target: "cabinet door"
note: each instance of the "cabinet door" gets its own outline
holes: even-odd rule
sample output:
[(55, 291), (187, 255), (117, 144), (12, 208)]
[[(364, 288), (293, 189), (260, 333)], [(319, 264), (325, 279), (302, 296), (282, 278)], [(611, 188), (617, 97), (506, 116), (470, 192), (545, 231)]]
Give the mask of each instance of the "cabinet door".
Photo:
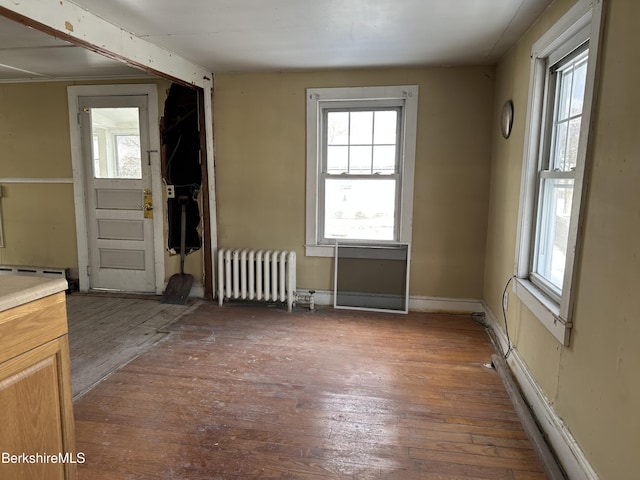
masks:
[[(0, 467), (0, 478), (28, 480), (75, 478), (75, 466), (71, 463), (58, 463), (62, 460), (76, 460), (73, 456), (73, 428), (72, 407), (66, 384), (69, 380), (68, 357), (68, 345), (66, 336), (51, 341), (41, 346), (0, 364), (0, 451), (3, 457)], [(9, 455), (17, 456), (18, 463), (12, 463)], [(68, 458), (64, 459), (65, 452), (69, 454)]]

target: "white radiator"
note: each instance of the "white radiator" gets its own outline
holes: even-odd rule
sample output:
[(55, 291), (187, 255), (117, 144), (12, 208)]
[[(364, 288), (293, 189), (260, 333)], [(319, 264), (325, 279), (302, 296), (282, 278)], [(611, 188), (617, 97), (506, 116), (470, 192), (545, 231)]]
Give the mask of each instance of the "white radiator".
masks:
[(218, 249), (218, 301), (221, 306), (225, 299), (238, 299), (286, 302), (289, 311), (291, 311), (295, 300), (296, 280), (296, 254), (292, 251), (272, 251), (241, 249)]

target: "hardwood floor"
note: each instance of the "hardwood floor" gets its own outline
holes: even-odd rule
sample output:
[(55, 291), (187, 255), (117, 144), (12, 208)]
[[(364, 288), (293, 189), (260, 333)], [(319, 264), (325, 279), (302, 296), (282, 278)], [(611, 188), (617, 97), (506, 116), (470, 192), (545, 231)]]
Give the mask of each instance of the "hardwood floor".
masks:
[(89, 391), (75, 403), (77, 449), (86, 454), (86, 463), (79, 466), (79, 479), (441, 479), (537, 480), (546, 478), (496, 372), (483, 366), (494, 352), (484, 329), (467, 316), (420, 314), (399, 315), (326, 309), (313, 312), (297, 311), (291, 314), (264, 306), (223, 306), (206, 303), (171, 326), (173, 333)]
[(111, 294), (87, 294), (75, 293), (67, 296), (67, 308), (72, 376), (72, 385), (74, 400), (82, 395), (109, 374), (137, 356), (166, 335), (164, 328), (195, 308), (193, 301), (189, 306), (162, 304), (159, 296), (115, 296)]

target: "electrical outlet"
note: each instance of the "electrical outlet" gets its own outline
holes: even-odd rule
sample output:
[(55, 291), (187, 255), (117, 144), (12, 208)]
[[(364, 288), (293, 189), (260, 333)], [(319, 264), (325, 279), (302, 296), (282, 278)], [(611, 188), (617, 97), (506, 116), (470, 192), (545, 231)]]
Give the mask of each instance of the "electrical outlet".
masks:
[(503, 309), (506, 311), (508, 308), (508, 301), (509, 295), (508, 291), (505, 291), (502, 299)]
[(167, 198), (175, 198), (175, 186), (173, 185), (166, 185), (166, 194)]

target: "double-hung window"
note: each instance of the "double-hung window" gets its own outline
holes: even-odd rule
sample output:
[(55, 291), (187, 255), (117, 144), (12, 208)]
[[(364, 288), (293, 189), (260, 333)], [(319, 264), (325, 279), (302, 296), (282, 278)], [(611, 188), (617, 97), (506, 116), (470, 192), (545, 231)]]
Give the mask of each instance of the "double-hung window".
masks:
[(521, 194), (517, 257), (516, 293), (560, 342), (568, 344), (571, 325), (572, 289), (584, 177), (593, 94), (602, 3), (581, 0), (533, 46), (527, 129)]
[(368, 87), (307, 89), (307, 227), (306, 250), (308, 255), (331, 256), (335, 243), (409, 243), (411, 234), (411, 223), (417, 102), (418, 90), (415, 86), (397, 87)]
[(320, 189), (320, 197), (324, 200), (320, 205), (319, 240), (324, 242), (350, 240), (393, 241), (398, 239), (397, 199), (401, 176), (399, 159), (401, 155), (399, 141), (400, 135), (399, 108), (361, 107), (357, 108), (323, 108), (322, 129), (322, 159)]
[(572, 203), (576, 180), (576, 174), (588, 60), (588, 44), (584, 43), (576, 50), (560, 60), (549, 68), (548, 77), (546, 127), (537, 181), (538, 191), (535, 234), (530, 276), (532, 281), (558, 303), (561, 299), (567, 262), (567, 251), (569, 244), (569, 228), (571, 224)]

